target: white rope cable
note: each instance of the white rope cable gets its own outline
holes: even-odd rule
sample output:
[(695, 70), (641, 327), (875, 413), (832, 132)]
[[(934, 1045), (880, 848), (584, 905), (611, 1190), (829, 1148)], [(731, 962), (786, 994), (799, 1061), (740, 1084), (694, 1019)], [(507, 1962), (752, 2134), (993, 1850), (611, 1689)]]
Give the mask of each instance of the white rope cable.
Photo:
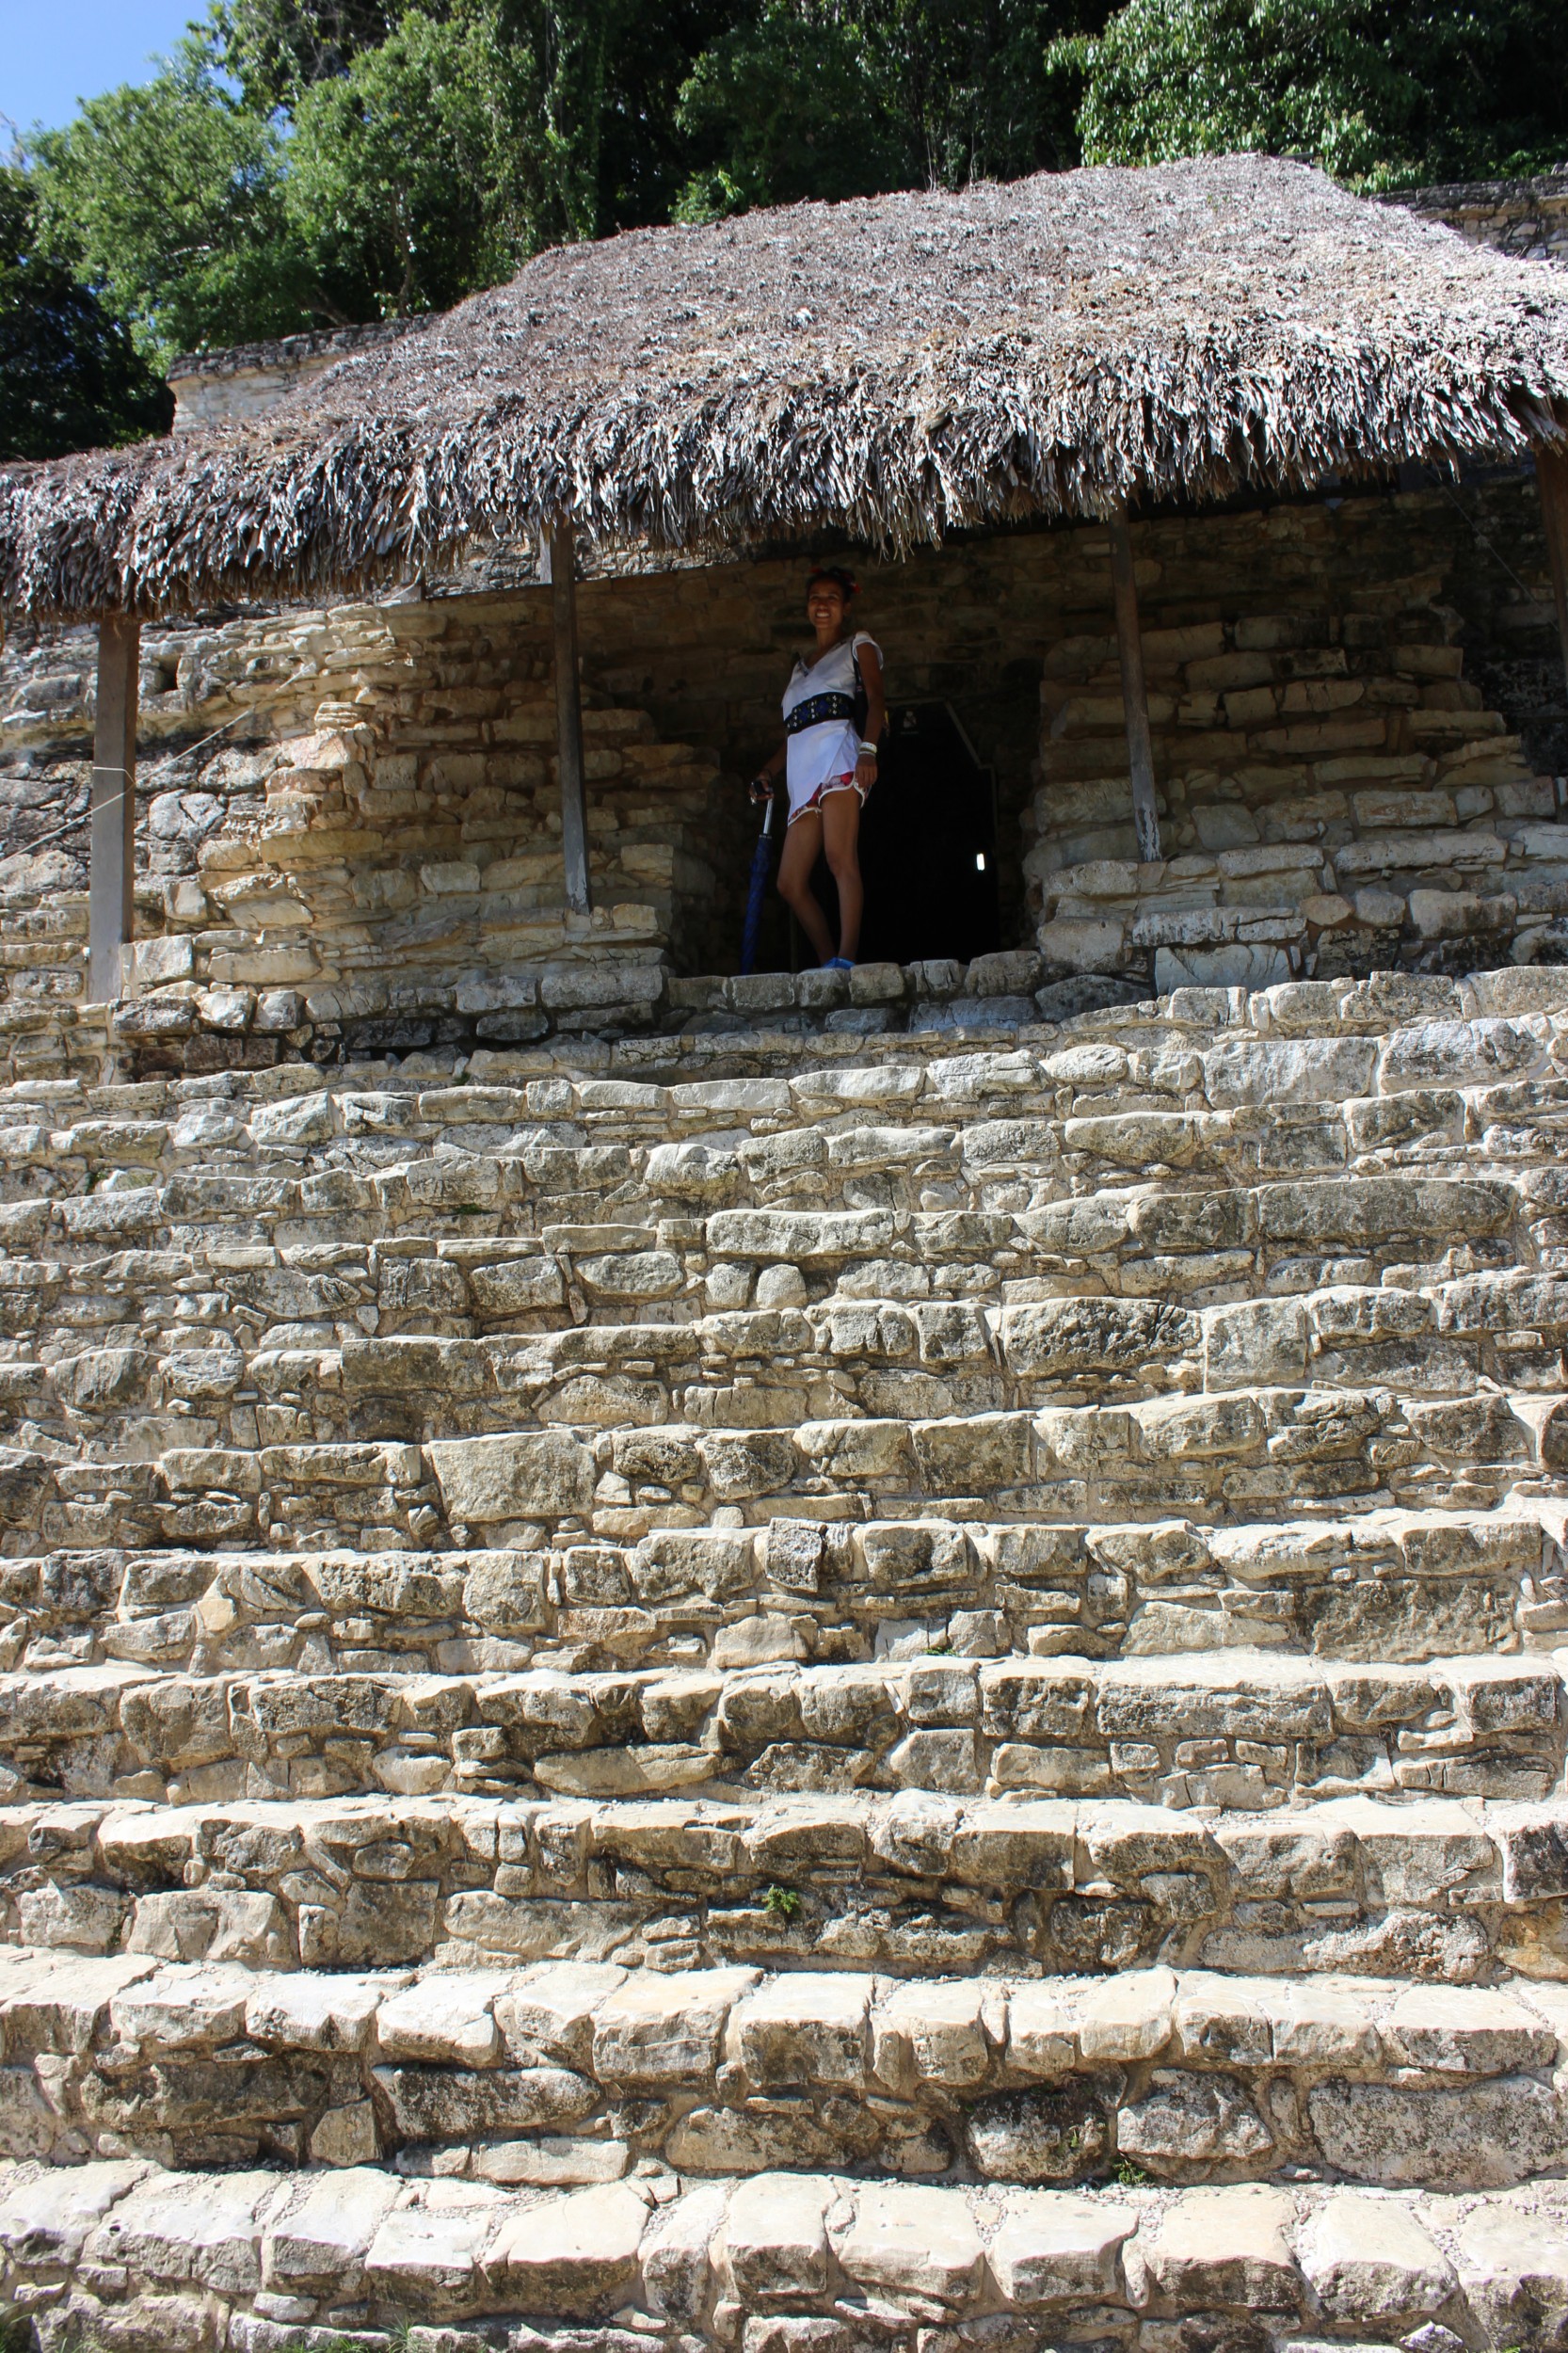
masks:
[[(89, 804), (86, 810), (24, 846), (28, 856), (90, 821), (95, 808), (111, 809), (123, 804), (125, 794), (123, 789), (101, 802)], [(248, 713), (241, 711), (190, 746), (170, 755), (149, 773), (143, 782), (152, 785), (181, 761), (190, 758), (230, 728)]]

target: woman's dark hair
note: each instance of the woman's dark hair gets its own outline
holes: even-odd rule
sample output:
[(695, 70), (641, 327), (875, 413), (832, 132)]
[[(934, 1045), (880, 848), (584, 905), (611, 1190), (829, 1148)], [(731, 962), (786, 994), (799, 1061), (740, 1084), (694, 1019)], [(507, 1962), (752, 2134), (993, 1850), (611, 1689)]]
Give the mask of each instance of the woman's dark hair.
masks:
[(853, 574), (840, 566), (816, 567), (808, 577), (807, 594), (820, 582), (825, 582), (839, 588), (847, 601), (858, 595), (858, 584)]

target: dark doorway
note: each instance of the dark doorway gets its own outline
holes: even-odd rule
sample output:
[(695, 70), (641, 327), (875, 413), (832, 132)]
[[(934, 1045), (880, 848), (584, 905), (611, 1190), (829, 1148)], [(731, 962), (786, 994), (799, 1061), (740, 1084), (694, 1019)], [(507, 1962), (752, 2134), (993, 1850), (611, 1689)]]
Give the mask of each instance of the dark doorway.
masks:
[[(966, 963), (1000, 946), (996, 856), (997, 820), (994, 772), (982, 764), (950, 704), (934, 701), (893, 706), (878, 781), (862, 816), (858, 848), (867, 898), (858, 961), (905, 963), (949, 957)], [(824, 860), (819, 860), (813, 882), (832, 926), (837, 926), (836, 893)]]

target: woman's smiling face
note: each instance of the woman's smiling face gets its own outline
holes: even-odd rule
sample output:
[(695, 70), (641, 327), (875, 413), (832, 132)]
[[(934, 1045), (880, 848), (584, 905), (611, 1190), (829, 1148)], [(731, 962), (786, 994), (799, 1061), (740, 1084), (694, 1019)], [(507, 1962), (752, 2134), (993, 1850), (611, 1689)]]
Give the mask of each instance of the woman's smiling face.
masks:
[(807, 614), (812, 627), (820, 632), (825, 630), (835, 632), (841, 630), (847, 611), (847, 600), (842, 590), (835, 582), (818, 579), (809, 585), (807, 598)]

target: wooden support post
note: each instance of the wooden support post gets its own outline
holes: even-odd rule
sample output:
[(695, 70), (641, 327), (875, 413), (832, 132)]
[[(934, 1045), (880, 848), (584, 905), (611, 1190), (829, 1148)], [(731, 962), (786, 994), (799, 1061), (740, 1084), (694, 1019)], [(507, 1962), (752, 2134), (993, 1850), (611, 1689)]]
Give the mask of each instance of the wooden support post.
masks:
[(1156, 804), (1152, 746), (1143, 660), (1134, 569), (1126, 506), (1108, 522), (1124, 706), (1129, 758), (1134, 822), (1140, 862), (1157, 862), (1162, 857)]
[(1566, 681), (1568, 678), (1568, 453), (1538, 444), (1534, 452)]
[(105, 614), (100, 621), (93, 769), (91, 777), (88, 998), (93, 1003), (113, 1003), (126, 996), (125, 952), (133, 936), (136, 759), (140, 623), (122, 614)]
[(558, 771), (560, 785), (566, 903), (570, 910), (584, 915), (591, 912), (576, 609), (574, 531), (569, 521), (556, 525), (540, 545), (540, 574), (552, 587), (554, 680), (556, 692)]

